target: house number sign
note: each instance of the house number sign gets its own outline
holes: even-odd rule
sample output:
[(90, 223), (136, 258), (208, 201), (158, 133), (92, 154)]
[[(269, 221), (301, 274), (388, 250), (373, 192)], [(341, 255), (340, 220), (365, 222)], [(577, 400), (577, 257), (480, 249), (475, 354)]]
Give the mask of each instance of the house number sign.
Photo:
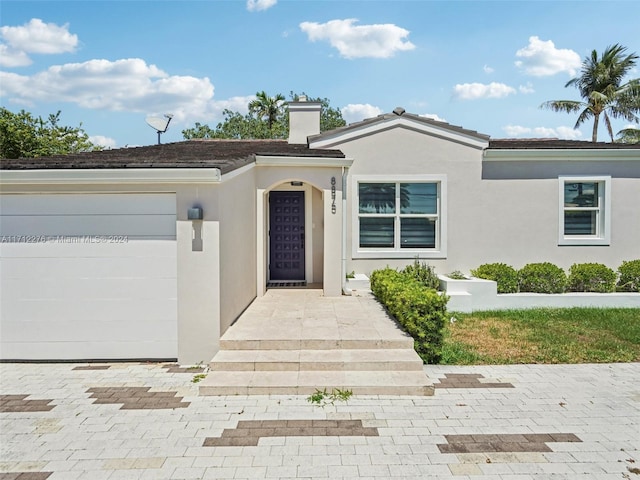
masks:
[(332, 214), (336, 214), (337, 209), (336, 204), (336, 179), (333, 175), (333, 177), (331, 177), (331, 200), (332, 198), (331, 212)]

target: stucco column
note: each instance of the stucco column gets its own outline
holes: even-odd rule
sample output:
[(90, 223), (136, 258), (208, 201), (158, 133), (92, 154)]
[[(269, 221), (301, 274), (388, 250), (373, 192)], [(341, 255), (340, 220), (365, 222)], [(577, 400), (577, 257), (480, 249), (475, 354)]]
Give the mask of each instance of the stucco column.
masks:
[(342, 193), (339, 189), (332, 193), (330, 189), (323, 190), (324, 208), (324, 235), (323, 288), (325, 296), (341, 296), (342, 292), (342, 283), (341, 272), (342, 268), (341, 261), (342, 235)]
[(177, 221), (177, 263), (178, 345), (178, 360), (180, 364), (189, 364), (208, 363), (219, 349), (220, 327), (220, 302), (219, 221)]
[(265, 203), (265, 189), (257, 189), (256, 198), (256, 264), (257, 268), (256, 277), (256, 293), (257, 297), (263, 296), (266, 290), (266, 226)]

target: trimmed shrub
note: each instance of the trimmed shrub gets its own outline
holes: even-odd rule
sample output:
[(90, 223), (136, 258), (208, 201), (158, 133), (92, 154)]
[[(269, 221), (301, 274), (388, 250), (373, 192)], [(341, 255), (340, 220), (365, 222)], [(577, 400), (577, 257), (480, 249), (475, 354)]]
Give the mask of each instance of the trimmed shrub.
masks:
[(581, 264), (575, 264), (570, 267), (569, 274), (567, 281), (567, 290), (575, 292), (593, 292), (606, 293), (615, 291), (615, 287), (617, 275), (613, 270), (600, 263), (585, 263)]
[(433, 289), (426, 287), (411, 276), (386, 267), (382, 270), (373, 271), (370, 276), (370, 283), (372, 292), (404, 329), (408, 333), (414, 338), (414, 348), (425, 363), (437, 363), (440, 359), (443, 340), (443, 330), (446, 318), (446, 305), (449, 298)]
[(440, 281), (432, 266), (429, 265), (416, 259), (413, 264), (405, 267), (401, 272), (402, 273), (410, 276), (428, 288), (430, 288), (438, 290), (440, 286)]
[(618, 269), (619, 279), (617, 285), (619, 291), (632, 292), (640, 292), (640, 259), (629, 261), (623, 261), (621, 266)]
[(476, 269), (471, 271), (471, 275), (478, 278), (496, 281), (497, 283), (497, 293), (516, 293), (518, 290), (518, 275), (516, 270), (512, 267), (503, 263), (482, 264)]
[(518, 281), (520, 292), (547, 293), (547, 294), (558, 293), (564, 293), (567, 283), (567, 278), (565, 273), (560, 267), (548, 262), (542, 263), (533, 263), (525, 265), (518, 273)]

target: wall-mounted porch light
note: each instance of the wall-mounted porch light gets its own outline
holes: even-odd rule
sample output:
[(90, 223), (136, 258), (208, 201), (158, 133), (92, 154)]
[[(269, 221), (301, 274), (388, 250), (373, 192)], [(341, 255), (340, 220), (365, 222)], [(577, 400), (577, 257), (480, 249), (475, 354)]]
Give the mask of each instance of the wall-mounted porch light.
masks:
[(188, 220), (203, 220), (203, 209), (200, 207), (193, 207), (188, 209)]

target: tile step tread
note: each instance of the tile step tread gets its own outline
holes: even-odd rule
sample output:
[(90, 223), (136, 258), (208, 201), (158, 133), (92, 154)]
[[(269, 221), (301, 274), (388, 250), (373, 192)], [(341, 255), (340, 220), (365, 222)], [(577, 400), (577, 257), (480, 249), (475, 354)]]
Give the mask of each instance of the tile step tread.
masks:
[(423, 372), (392, 371), (332, 372), (328, 371), (242, 372), (223, 372), (211, 371), (200, 384), (199, 390), (201, 395), (240, 395), (263, 394), (312, 394), (318, 389), (326, 389), (330, 391), (334, 388), (350, 390), (355, 394), (386, 395), (433, 395), (433, 385)]
[(215, 371), (226, 370), (240, 371), (247, 370), (354, 370), (360, 371), (365, 370), (417, 370), (422, 371), (423, 362), (413, 349), (336, 349), (334, 350), (221, 350), (215, 355), (210, 364), (210, 369)]
[(347, 349), (413, 349), (414, 343), (413, 338), (383, 339), (276, 339), (230, 339), (221, 338), (219, 347), (223, 350), (324, 350)]

